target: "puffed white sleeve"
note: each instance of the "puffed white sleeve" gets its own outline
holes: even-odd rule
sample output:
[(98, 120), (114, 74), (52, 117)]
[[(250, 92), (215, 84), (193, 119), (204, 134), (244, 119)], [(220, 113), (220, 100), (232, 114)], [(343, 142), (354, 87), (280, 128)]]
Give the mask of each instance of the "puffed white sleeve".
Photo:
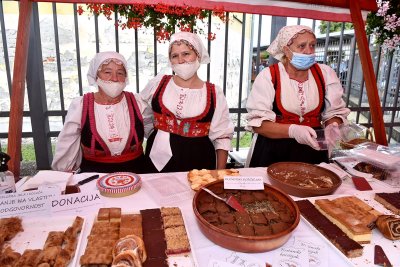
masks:
[(216, 106), (210, 127), (209, 136), (210, 139), (213, 143), (216, 150), (220, 149), (228, 151), (231, 150), (231, 141), (233, 137), (234, 127), (229, 115), (229, 110), (227, 102), (222, 90), (217, 86), (215, 86), (216, 96)]
[(81, 122), (83, 102), (83, 97), (80, 97), (73, 99), (68, 110), (65, 121), (64, 125), (59, 135), (55, 150), (55, 155), (53, 159), (52, 166), (53, 170), (69, 172), (74, 171), (78, 169), (81, 163), (82, 158), (81, 143)]
[(257, 76), (253, 84), (252, 89), (248, 97), (246, 106), (248, 113), (245, 118), (247, 122), (245, 129), (249, 131), (253, 131), (253, 127), (257, 127), (261, 126), (262, 122), (265, 120), (274, 122), (276, 119), (276, 114), (272, 111), (274, 98), (275, 98), (275, 90), (273, 86), (271, 78), (271, 74), (269, 68), (264, 68)]
[(164, 74), (158, 74), (158, 75), (149, 81), (145, 87), (140, 93), (135, 95), (141, 113), (143, 118), (145, 136), (147, 139), (153, 130), (153, 125), (154, 117), (152, 108), (151, 103), (154, 93), (158, 87), (159, 84)]
[(326, 93), (325, 91), (325, 108), (321, 116), (323, 124), (328, 120), (334, 117), (340, 117), (344, 123), (347, 123), (347, 117), (351, 111), (346, 106), (345, 102), (342, 97), (344, 91), (340, 81), (335, 72), (332, 68), (328, 66), (323, 64), (319, 64), (324, 77)]

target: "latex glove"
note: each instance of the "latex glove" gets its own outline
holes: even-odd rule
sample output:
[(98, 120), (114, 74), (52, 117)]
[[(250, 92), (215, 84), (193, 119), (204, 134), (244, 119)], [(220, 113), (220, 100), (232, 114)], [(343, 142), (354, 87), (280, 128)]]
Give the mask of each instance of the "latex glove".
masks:
[(315, 130), (308, 126), (297, 125), (295, 124), (291, 124), (288, 133), (290, 138), (294, 138), (298, 143), (307, 145), (311, 147), (316, 150), (320, 150), (320, 148), (316, 139), (317, 137)]
[(325, 136), (325, 140), (328, 148), (328, 154), (330, 158), (330, 156), (333, 150), (336, 146), (337, 142), (341, 139), (341, 134), (338, 123), (337, 122), (333, 122), (325, 127), (324, 132)]

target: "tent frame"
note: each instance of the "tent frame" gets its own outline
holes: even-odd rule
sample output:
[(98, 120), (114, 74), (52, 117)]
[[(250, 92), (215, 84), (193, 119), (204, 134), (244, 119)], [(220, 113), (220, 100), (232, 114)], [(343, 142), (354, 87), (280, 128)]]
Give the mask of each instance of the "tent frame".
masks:
[[(16, 44), (11, 96), (9, 132), (8, 135), (8, 154), (12, 157), (8, 164), (16, 179), (19, 179), (20, 171), (22, 128), (25, 84), (29, 43), (30, 23), (32, 15), (32, 3), (40, 1), (24, 0), (19, 0), (20, 11)], [(358, 46), (370, 109), (376, 142), (382, 145), (387, 145), (387, 142), (380, 100), (370, 52), (362, 14), (362, 10), (367, 11), (377, 11), (377, 5), (375, 0), (339, 0), (335, 1), (327, 0), (299, 0), (295, 1), (285, 1), (285, 3), (297, 3), (307, 4), (311, 6), (319, 5), (349, 9), (351, 18), (355, 29), (356, 41)], [(179, 1), (183, 4), (197, 6), (202, 8), (211, 9), (216, 6), (223, 7), (225, 11), (254, 13), (255, 10), (266, 10), (264, 9), (259, 9), (254, 6), (245, 4), (238, 4), (230, 6), (228, 2), (217, 2), (202, 0), (190, 0), (188, 1)], [(102, 3), (106, 2), (112, 4), (154, 3), (154, 1), (146, 0), (92, 0), (86, 1), (66, 0), (62, 1), (52, 0), (45, 0), (42, 2), (87, 3)], [(315, 11), (310, 13), (310, 18), (324, 20), (324, 18)], [(178, 1), (172, 0), (163, 0), (162, 2), (167, 4), (176, 5)], [(296, 16), (296, 10), (289, 10), (286, 16)], [(283, 16), (286, 14), (271, 14), (271, 12), (263, 12), (262, 15), (278, 15)]]

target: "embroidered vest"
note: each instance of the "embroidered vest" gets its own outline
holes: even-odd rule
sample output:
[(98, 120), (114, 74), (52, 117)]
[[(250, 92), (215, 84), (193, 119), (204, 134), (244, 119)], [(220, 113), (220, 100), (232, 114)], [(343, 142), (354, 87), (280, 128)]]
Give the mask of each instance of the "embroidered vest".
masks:
[(273, 110), (276, 115), (276, 122), (280, 123), (289, 124), (296, 124), (309, 126), (314, 128), (321, 127), (320, 120), (320, 114), (323, 110), (325, 106), (324, 100), (325, 90), (325, 84), (321, 70), (318, 64), (314, 64), (310, 69), (315, 80), (317, 84), (319, 96), (319, 104), (315, 109), (305, 113), (303, 117), (303, 121), (300, 122), (300, 116), (296, 114), (290, 112), (284, 109), (282, 105), (281, 98), (281, 86), (280, 73), (278, 64), (274, 64), (269, 67), (271, 73), (272, 81), (275, 91), (275, 98), (273, 104)]
[(83, 105), (81, 127), (82, 125), (81, 141), (81, 145), (83, 153), (83, 157), (88, 160), (103, 163), (119, 163), (132, 160), (143, 154), (143, 149), (142, 144), (144, 136), (143, 118), (142, 117), (133, 94), (129, 92), (123, 92), (127, 101), (130, 118), (130, 131), (125, 148), (120, 155), (112, 155), (108, 147), (97, 131), (94, 110), (94, 93), (88, 93), (83, 96)]
[(165, 75), (160, 82), (158, 87), (155, 92), (152, 99), (152, 107), (154, 114), (154, 127), (161, 130), (186, 137), (201, 137), (208, 136), (209, 131), (212, 118), (213, 117), (216, 103), (215, 89), (215, 85), (208, 82), (206, 82), (207, 94), (207, 101), (205, 109), (201, 114), (195, 117), (182, 119), (180, 120), (169, 110), (165, 106), (162, 101), (162, 98), (166, 88), (172, 76), (170, 75)]

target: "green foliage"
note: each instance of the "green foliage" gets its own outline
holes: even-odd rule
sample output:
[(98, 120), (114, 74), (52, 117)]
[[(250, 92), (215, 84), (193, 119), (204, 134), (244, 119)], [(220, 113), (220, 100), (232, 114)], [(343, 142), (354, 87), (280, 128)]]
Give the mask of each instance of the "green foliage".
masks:
[[(248, 132), (245, 133), (245, 134), (240, 137), (239, 142), (239, 147), (250, 147), (252, 139), (252, 133)], [(235, 137), (232, 141), (232, 147), (236, 147), (236, 139)]]
[[(342, 22), (330, 22), (330, 32), (340, 32), (342, 27)], [(319, 28), (321, 34), (325, 34), (327, 32), (328, 22), (324, 21), (321, 21)], [(354, 28), (352, 23), (345, 23), (345, 30), (352, 29)]]

